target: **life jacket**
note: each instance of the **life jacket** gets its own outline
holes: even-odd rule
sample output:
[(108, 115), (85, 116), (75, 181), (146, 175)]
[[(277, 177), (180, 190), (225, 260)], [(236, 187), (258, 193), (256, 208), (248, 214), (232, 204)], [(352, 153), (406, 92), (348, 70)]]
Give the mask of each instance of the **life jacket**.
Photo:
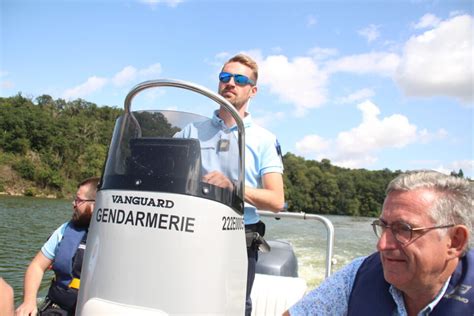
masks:
[[(382, 265), (380, 259), (380, 254), (377, 252), (365, 259), (358, 271), (354, 283), (349, 299), (348, 310), (348, 315), (391, 315), (397, 308), (395, 303), (389, 291), (390, 284), (386, 282), (384, 278)], [(466, 255), (462, 257), (457, 266), (455, 271), (452, 275), (446, 291), (444, 295), (431, 312), (429, 316), (454, 315), (473, 315), (474, 311), (474, 289), (472, 288), (474, 284), (474, 250), (470, 250)]]
[(86, 241), (88, 228), (77, 227), (70, 221), (65, 229), (63, 237), (59, 244), (52, 267), (55, 274), (55, 278), (52, 283), (48, 293), (48, 296), (52, 302), (58, 305), (62, 308), (69, 311), (74, 311), (76, 305), (78, 292), (80, 281), (80, 277)]

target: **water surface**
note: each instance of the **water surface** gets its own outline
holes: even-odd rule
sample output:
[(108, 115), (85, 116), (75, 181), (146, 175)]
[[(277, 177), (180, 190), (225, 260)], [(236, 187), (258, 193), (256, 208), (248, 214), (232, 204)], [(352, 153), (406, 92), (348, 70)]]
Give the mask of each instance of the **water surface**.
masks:
[[(53, 231), (72, 216), (72, 206), (70, 201), (21, 197), (14, 197), (0, 196), (0, 275), (14, 288), (16, 305), (20, 304), (22, 297), (24, 272), (30, 262)], [(263, 218), (267, 226), (266, 240), (279, 239), (291, 242), (298, 257), (299, 269), (299, 275), (306, 280), (310, 288), (319, 284), (324, 277), (325, 271), (326, 233), (324, 225), (316, 221), (298, 221), (293, 219), (277, 220), (270, 218)], [(341, 216), (326, 216), (332, 221), (335, 228), (335, 240), (333, 273), (354, 258), (369, 254), (374, 251), (376, 242), (370, 223), (374, 219), (368, 218), (357, 218)], [(53, 275), (52, 271), (47, 271), (40, 289), (39, 296), (45, 296), (51, 279)]]

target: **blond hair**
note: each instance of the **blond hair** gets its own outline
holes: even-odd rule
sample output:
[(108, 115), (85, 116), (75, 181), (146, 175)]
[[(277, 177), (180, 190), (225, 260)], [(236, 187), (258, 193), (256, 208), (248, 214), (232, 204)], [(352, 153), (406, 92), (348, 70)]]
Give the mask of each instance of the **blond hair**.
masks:
[(256, 85), (258, 78), (258, 66), (256, 62), (249, 56), (241, 53), (242, 54), (238, 54), (231, 58), (223, 65), (222, 69), (228, 64), (233, 62), (237, 62), (242, 64), (250, 68), (252, 71), (253, 78), (251, 78), (255, 83)]

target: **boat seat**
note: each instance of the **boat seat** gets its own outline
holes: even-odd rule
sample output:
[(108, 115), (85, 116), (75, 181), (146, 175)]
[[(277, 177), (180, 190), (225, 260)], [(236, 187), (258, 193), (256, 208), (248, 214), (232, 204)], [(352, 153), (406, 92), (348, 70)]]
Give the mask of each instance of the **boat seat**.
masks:
[(251, 294), (252, 304), (252, 315), (257, 316), (263, 316), (278, 315), (280, 316), (300, 299), (303, 297), (307, 289), (307, 285), (305, 280), (301, 278), (287, 277), (261, 274), (257, 273), (256, 275)]

